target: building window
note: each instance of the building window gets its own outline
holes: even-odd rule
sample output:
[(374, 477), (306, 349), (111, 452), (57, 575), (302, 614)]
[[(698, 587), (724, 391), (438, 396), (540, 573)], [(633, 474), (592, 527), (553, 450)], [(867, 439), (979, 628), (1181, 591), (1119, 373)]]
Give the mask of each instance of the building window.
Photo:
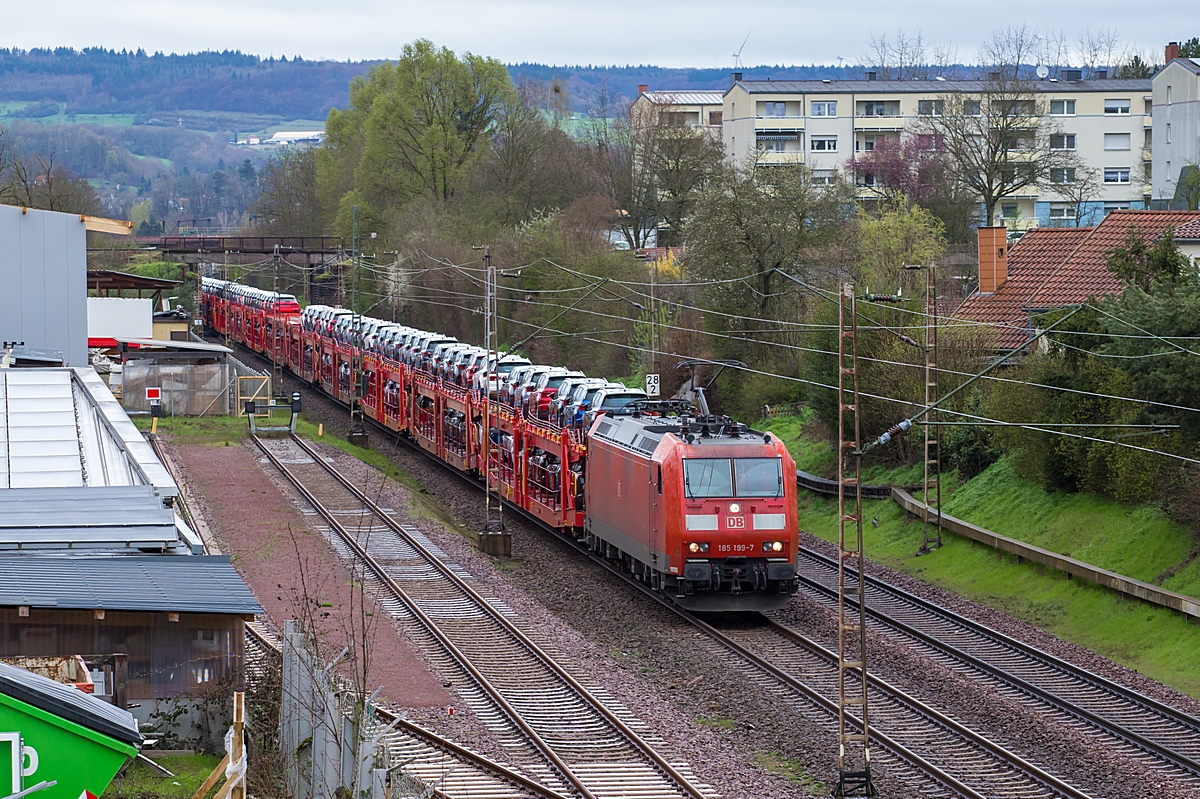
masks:
[(810, 138), (810, 149), (813, 151), (827, 152), (836, 151), (837, 147), (837, 136), (814, 136)]
[(1104, 183), (1109, 184), (1128, 184), (1130, 181), (1130, 168), (1106, 168), (1104, 171)]
[(1106, 99), (1104, 106), (1104, 114), (1128, 115), (1130, 112), (1131, 103), (1129, 99)]
[(1015, 219), (1019, 216), (1017, 203), (1004, 203), (1001, 207), (1001, 215), (1002, 219)]
[(1050, 148), (1054, 150), (1076, 150), (1076, 134), (1052, 134), (1050, 137)]
[(764, 116), (769, 117), (786, 117), (786, 104), (783, 102), (768, 101), (764, 103)]
[(944, 101), (940, 99), (932, 100), (918, 100), (918, 114), (922, 116), (942, 116), (944, 109)]
[(1166, 143), (1170, 144), (1172, 141), (1172, 131), (1171, 124), (1167, 122), (1166, 129)]
[(1055, 221), (1072, 221), (1076, 219), (1075, 209), (1072, 205), (1063, 203), (1056, 203), (1050, 205), (1049, 218)]
[(1065, 185), (1074, 184), (1076, 180), (1076, 172), (1075, 168), (1055, 168), (1050, 170), (1050, 179), (1052, 183)]
[(723, 119), (723, 111), (709, 111), (709, 126), (715, 126), (722, 125)]
[(1131, 133), (1106, 133), (1104, 136), (1104, 150), (1127, 151), (1131, 149)]
[(773, 137), (760, 137), (757, 141), (758, 150), (765, 152), (785, 152), (785, 141), (779, 138)]
[(981, 116), (981, 102), (978, 100), (964, 100), (963, 105), (963, 112), (964, 116)]
[(820, 101), (811, 103), (811, 116), (816, 117), (837, 117), (837, 101)]
[(812, 181), (814, 184), (821, 185), (829, 185), (833, 183), (834, 174), (832, 170), (816, 170), (813, 174)]
[(863, 111), (861, 116), (868, 117), (884, 117), (899, 116), (899, 103), (894, 101), (890, 102), (878, 101), (867, 101), (862, 104)]
[(868, 135), (863, 138), (862, 142), (856, 144), (856, 150), (860, 150), (866, 152), (870, 152), (874, 149), (877, 139), (877, 137), (873, 135)]
[(1166, 105), (1172, 105), (1172, 86), (1168, 84), (1166, 91)]
[(1072, 116), (1076, 114), (1076, 100), (1050, 100), (1050, 114), (1056, 116)]
[(1106, 216), (1113, 211), (1124, 210), (1129, 210), (1129, 202), (1115, 201), (1113, 202), (1104, 202), (1104, 215)]
[(876, 184), (876, 176), (872, 173), (863, 173), (861, 176), (861, 185), (867, 187), (874, 187)]

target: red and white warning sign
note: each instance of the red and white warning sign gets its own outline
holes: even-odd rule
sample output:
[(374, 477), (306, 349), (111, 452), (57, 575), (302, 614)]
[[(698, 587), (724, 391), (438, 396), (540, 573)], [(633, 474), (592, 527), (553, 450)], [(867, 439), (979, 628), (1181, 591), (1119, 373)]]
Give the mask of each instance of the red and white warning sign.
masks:
[(146, 401), (157, 401), (161, 400), (161, 387), (146, 387)]

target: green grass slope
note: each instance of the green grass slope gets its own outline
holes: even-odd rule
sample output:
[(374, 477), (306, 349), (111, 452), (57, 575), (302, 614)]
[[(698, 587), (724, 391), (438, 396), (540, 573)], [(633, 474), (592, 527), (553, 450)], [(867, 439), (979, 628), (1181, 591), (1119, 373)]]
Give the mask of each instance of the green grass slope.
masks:
[[(946, 531), (942, 549), (918, 558), (915, 553), (922, 541), (922, 525), (889, 500), (864, 501), (864, 543), (869, 558), (987, 606), (1002, 610), (1074, 643), (1080, 644), (1200, 699), (1200, 675), (1195, 654), (1200, 651), (1200, 625), (1173, 611), (1160, 608), (1033, 563), (1017, 563), (1015, 558)], [(1048, 493), (1016, 476), (1009, 461), (1004, 459), (973, 479), (954, 488), (954, 474), (946, 477), (945, 512), (991, 530), (1149, 582), (1184, 562), (1196, 544), (1194, 537), (1153, 508), (1127, 506), (1097, 496)], [(800, 529), (833, 542), (837, 538), (836, 499), (800, 492)], [(798, 461), (822, 446), (833, 456), (833, 447), (804, 439), (805, 426), (796, 420), (776, 419), (765, 425), (781, 436)], [(1200, 565), (1193, 560), (1160, 584), (1182, 593), (1200, 597)], [(920, 482), (919, 470), (907, 468), (894, 470), (864, 469), (864, 475), (874, 472), (870, 482)]]

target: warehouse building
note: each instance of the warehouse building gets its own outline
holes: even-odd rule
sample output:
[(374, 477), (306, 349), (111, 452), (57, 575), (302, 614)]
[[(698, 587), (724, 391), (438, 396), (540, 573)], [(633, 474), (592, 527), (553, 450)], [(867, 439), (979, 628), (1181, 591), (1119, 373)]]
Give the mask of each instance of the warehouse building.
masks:
[[(179, 488), (94, 370), (86, 368), (0, 369), (0, 657), (31, 656), (102, 658), (123, 654), (128, 701), (165, 699), (240, 677), (243, 663), (244, 621), (263, 611), (226, 557), (206, 555), (204, 543), (175, 512)], [(147, 702), (135, 713), (148, 714), (153, 707)]]

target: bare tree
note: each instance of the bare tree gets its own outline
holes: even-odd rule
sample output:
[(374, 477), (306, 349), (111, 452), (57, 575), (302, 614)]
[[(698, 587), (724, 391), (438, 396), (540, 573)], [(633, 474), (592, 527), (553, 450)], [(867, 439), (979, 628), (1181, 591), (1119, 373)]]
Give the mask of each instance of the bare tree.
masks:
[(96, 214), (100, 208), (100, 197), (87, 181), (71, 173), (58, 162), (57, 152), (36, 153), (29, 159), (4, 139), (5, 131), (0, 128), (0, 203), (54, 211), (85, 214)]
[(872, 64), (881, 80), (901, 80), (930, 79), (943, 73), (938, 68), (938, 62), (948, 57), (953, 50), (935, 48), (934, 57), (931, 62), (928, 46), (921, 31), (910, 33), (899, 27), (891, 37), (886, 33), (871, 36), (868, 41), (869, 50), (863, 61)]
[(325, 226), (317, 185), (316, 149), (288, 149), (280, 153), (265, 166), (259, 175), (260, 188), (255, 210), (265, 231), (284, 236), (318, 235), (324, 232)]
[(1017, 76), (1021, 65), (1032, 51), (1032, 41), (1022, 27), (995, 35), (989, 44), (994, 58), (1009, 52), (1007, 60), (990, 62), (988, 80), (982, 82), (979, 94), (955, 93), (942, 96), (930, 114), (920, 117), (917, 130), (935, 137), (948, 156), (951, 179), (972, 192), (983, 201), (986, 225), (993, 226), (996, 207), (1001, 200), (1031, 188), (1049, 186), (1064, 175), (1062, 171), (1077, 168), (1078, 162), (1074, 152), (1051, 147), (1051, 136), (1060, 131), (1047, 114), (1046, 102), (1034, 91), (1031, 84)]
[(1109, 69), (1127, 60), (1126, 50), (1118, 33), (1114, 28), (1102, 27), (1094, 31), (1088, 28), (1078, 35), (1075, 42), (1076, 56), (1084, 70), (1084, 79), (1093, 79), (1101, 69)]
[(1086, 166), (1081, 163), (1062, 176), (1062, 181), (1054, 185), (1054, 190), (1066, 200), (1072, 211), (1075, 227), (1086, 227), (1091, 225), (1096, 212), (1095, 208), (1088, 205), (1098, 197), (1100, 190), (1099, 172), (1096, 168)]

